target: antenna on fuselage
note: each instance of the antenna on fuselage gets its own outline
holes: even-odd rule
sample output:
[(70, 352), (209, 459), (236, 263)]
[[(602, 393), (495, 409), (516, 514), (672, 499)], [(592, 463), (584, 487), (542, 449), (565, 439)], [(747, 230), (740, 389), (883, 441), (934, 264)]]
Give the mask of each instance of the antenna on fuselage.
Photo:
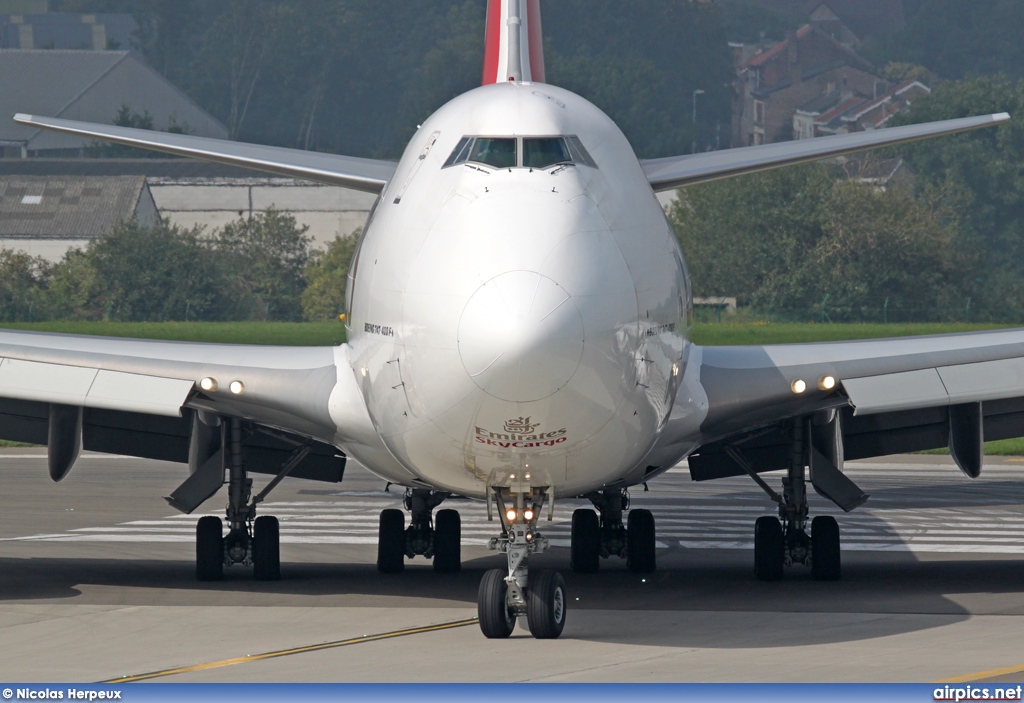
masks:
[(522, 24), (520, 8), (520, 0), (507, 0), (509, 4), (508, 18), (507, 23), (508, 49), (507, 66), (508, 80), (517, 82), (523, 80), (523, 73), (521, 51), (521, 34)]

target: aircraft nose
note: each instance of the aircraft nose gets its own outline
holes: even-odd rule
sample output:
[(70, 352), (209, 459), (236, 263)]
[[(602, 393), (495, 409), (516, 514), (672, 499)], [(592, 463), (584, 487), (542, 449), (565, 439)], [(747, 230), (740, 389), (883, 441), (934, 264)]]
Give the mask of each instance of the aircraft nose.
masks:
[(527, 402), (548, 397), (569, 382), (578, 368), (584, 350), (584, 330), (581, 315), (571, 296), (552, 279), (531, 271), (514, 271), (501, 274), (482, 285), (472, 296), (464, 309), (459, 325), (459, 351), (465, 369), (478, 386), (492, 396), (506, 401)]

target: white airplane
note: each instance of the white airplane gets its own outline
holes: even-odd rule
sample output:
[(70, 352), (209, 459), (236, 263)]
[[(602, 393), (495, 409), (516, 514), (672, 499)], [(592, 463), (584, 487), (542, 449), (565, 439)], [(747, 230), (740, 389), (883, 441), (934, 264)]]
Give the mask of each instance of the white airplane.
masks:
[[(381, 513), (377, 565), (384, 572), (401, 571), (407, 556), (426, 555), (442, 573), (460, 569), (460, 518), (456, 510), (433, 511), (452, 493), (483, 500), (500, 523), (489, 546), (507, 555), (507, 567), (486, 572), (477, 599), (481, 629), (487, 637), (507, 637), (522, 614), (536, 638), (557, 638), (564, 627), (568, 599), (557, 571), (527, 571), (528, 555), (548, 547), (541, 530), (556, 500), (584, 495), (596, 506), (573, 514), (570, 563), (575, 572), (597, 572), (602, 557), (623, 556), (633, 572), (655, 569), (655, 524), (650, 511), (628, 508), (628, 490), (687, 459), (696, 481), (747, 474), (779, 504), (778, 516), (763, 516), (755, 524), (755, 567), (759, 579), (778, 580), (788, 564), (809, 564), (816, 579), (840, 578), (840, 539), (835, 518), (808, 515), (806, 482), (847, 511), (868, 498), (841, 472), (844, 460), (948, 445), (960, 469), (976, 477), (983, 466), (983, 440), (1024, 435), (1024, 330), (875, 341), (742, 347), (702, 347), (689, 342), (691, 291), (682, 251), (654, 193), (680, 186), (996, 124), (1010, 118), (1003, 114), (640, 162), (616, 125), (589, 101), (544, 82), (538, 0), (489, 0), (484, 85), (450, 101), (421, 125), (398, 164), (25, 115), (14, 117), (21, 124), (378, 193), (348, 277), (347, 343), (338, 347), (292, 348), (181, 343), (0, 331), (0, 437), (47, 445), (51, 477), (62, 480), (82, 449), (188, 463), (190, 476), (167, 500), (189, 513), (228, 483), (227, 534), (219, 517), (203, 517), (197, 524), (196, 569), (199, 580), (221, 579), (225, 565), (252, 565), (257, 579), (279, 578), (278, 522), (255, 508), (284, 476), (340, 482), (347, 456), (389, 482), (405, 487), (410, 524), (399, 509)], [(275, 475), (264, 491), (252, 496), (253, 472)], [(781, 494), (759, 474), (784, 470)]]

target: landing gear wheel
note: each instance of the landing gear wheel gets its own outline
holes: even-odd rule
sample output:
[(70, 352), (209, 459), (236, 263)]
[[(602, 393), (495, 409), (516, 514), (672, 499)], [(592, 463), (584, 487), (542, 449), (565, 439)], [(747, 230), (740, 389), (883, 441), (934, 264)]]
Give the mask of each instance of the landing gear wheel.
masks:
[(559, 637), (564, 628), (567, 602), (564, 582), (559, 572), (548, 570), (540, 570), (531, 574), (526, 596), (527, 602), (527, 617), (531, 634), (538, 639), (553, 639)]
[(600, 543), (601, 539), (599, 518), (597, 513), (590, 509), (583, 508), (574, 511), (572, 517), (570, 563), (572, 570), (577, 573), (595, 573), (599, 570), (600, 562)]
[(650, 511), (645, 509), (635, 509), (630, 511), (628, 515), (626, 535), (627, 539), (627, 566), (632, 573), (653, 573), (656, 568), (656, 537), (654, 517)]
[(515, 614), (508, 609), (506, 600), (507, 586), (505, 579), (505, 572), (501, 569), (492, 569), (485, 572), (480, 584), (478, 592), (478, 617), (481, 630), (486, 637), (492, 639), (509, 638), (515, 626), (516, 618)]
[(273, 581), (280, 580), (280, 556), (279, 523), (277, 518), (272, 516), (260, 516), (254, 520), (252, 554), (254, 569), (254, 579), (261, 581)]
[(785, 543), (782, 525), (778, 518), (770, 516), (762, 516), (756, 520), (754, 538), (755, 574), (758, 580), (765, 581), (777, 581), (783, 579), (783, 572), (785, 556)]
[(815, 580), (824, 581), (835, 581), (841, 578), (841, 565), (840, 532), (838, 524), (835, 518), (831, 516), (817, 516), (812, 520), (811, 531), (811, 543), (812, 575)]
[(400, 573), (404, 570), (405, 548), (406, 538), (405, 534), (404, 513), (397, 509), (386, 509), (380, 513), (377, 564), (378, 571), (385, 573)]
[(433, 566), (435, 571), (439, 573), (458, 573), (461, 568), (461, 519), (457, 510), (446, 509), (438, 512), (434, 519), (434, 549)]
[(219, 517), (211, 516), (203, 516), (196, 524), (196, 576), (199, 581), (219, 581), (223, 579), (224, 560), (223, 523)]

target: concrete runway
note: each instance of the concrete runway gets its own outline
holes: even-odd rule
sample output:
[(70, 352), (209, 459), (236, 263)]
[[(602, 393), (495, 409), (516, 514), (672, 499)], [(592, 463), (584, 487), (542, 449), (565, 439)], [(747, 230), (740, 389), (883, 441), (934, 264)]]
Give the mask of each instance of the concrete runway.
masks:
[[(838, 583), (816, 583), (802, 566), (791, 568), (782, 583), (759, 583), (752, 576), (752, 535), (755, 516), (773, 513), (770, 501), (746, 478), (695, 485), (684, 471), (675, 469), (633, 496), (633, 505), (652, 508), (659, 524), (659, 572), (646, 578), (628, 573), (620, 559), (604, 560), (600, 574), (577, 577), (568, 569), (567, 520), (576, 503), (558, 504), (555, 525), (545, 530), (557, 546), (530, 564), (561, 569), (571, 598), (565, 633), (559, 641), (534, 641), (522, 623), (509, 641), (486, 641), (473, 622), (476, 590), (482, 572), (503, 562), (482, 546), (496, 528), (486, 522), (483, 503), (450, 501), (464, 516), (463, 572), (455, 576), (436, 576), (424, 559), (413, 560), (402, 575), (384, 576), (374, 570), (377, 515), (382, 507), (399, 504), (400, 494), (382, 492), (383, 483), (353, 466), (340, 486), (287, 480), (272, 494), (263, 512), (282, 518), (282, 582), (254, 583), (248, 570), (233, 566), (220, 584), (194, 582), (194, 516), (177, 516), (162, 499), (186, 476), (181, 465), (103, 456), (85, 456), (64, 483), (51, 484), (39, 449), (2, 449), (0, 455), (0, 681), (97, 681), (177, 669), (152, 681), (931, 681), (953, 678), (1019, 682), (1024, 676), (1024, 459), (992, 458), (976, 482), (963, 477), (945, 457), (892, 457), (850, 464), (846, 472), (873, 496), (864, 508), (839, 518), (844, 540), (844, 579)], [(836, 511), (814, 496), (811, 514)], [(218, 514), (225, 499), (219, 494), (203, 508)]]

